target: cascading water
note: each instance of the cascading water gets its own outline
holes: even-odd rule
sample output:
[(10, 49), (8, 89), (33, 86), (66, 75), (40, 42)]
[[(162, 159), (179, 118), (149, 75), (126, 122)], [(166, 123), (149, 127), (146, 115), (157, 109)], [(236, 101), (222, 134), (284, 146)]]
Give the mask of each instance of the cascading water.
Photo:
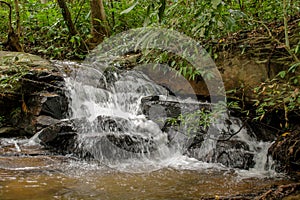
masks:
[[(221, 165), (206, 162), (217, 162), (215, 150), (218, 146), (216, 140), (221, 134), (222, 130), (229, 129), (225, 122), (217, 121), (214, 125), (215, 131), (205, 136), (201, 146), (194, 154), (197, 159), (186, 156), (186, 142), (190, 140), (185, 134), (181, 140), (177, 138), (177, 144), (172, 146), (168, 140), (168, 134), (162, 131), (159, 125), (142, 114), (140, 110), (141, 106), (141, 98), (149, 96), (162, 96), (167, 100), (169, 92), (166, 88), (159, 85), (154, 82), (145, 74), (141, 71), (134, 70), (118, 72), (114, 69), (103, 71), (90, 67), (78, 67), (66, 81), (70, 96), (70, 118), (85, 118), (88, 122), (83, 124), (78, 124), (81, 130), (77, 139), (78, 147), (89, 153), (97, 160), (111, 167), (116, 167), (121, 170), (131, 170), (135, 171), (142, 166), (147, 170), (151, 170), (166, 167), (171, 167), (189, 169), (197, 169), (205, 167), (221, 167)], [(256, 163), (252, 169), (253, 173), (265, 171), (266, 153), (269, 143), (257, 142), (254, 137), (249, 135), (246, 128), (239, 128), (243, 125), (239, 119), (232, 118), (230, 128), (232, 132), (240, 131), (231, 139), (237, 139), (244, 142), (249, 145), (248, 153), (254, 155), (253, 159)], [(177, 97), (175, 97), (179, 101), (185, 101)], [(199, 160), (207, 161), (201, 163)], [(210, 153), (210, 158), (207, 158)]]
[[(113, 72), (109, 75), (118, 80), (110, 84), (101, 72), (91, 68), (85, 68), (77, 71), (75, 77), (66, 78), (66, 82), (70, 92), (70, 106), (71, 110), (70, 114), (72, 118), (86, 118), (88, 122), (84, 124), (78, 139), (79, 146), (93, 155), (93, 157), (103, 162), (115, 163), (123, 159), (145, 158), (150, 156), (159, 157), (168, 154), (166, 145), (167, 141), (167, 135), (161, 131), (158, 125), (152, 121), (145, 118), (145, 116), (138, 115), (141, 97), (151, 95), (167, 94), (167, 90), (164, 88), (151, 82), (151, 80), (141, 73), (136, 71), (129, 71), (121, 75)], [(123, 149), (124, 145), (123, 140), (128, 143), (135, 143), (131, 149)], [(106, 125), (99, 128), (99, 122)]]

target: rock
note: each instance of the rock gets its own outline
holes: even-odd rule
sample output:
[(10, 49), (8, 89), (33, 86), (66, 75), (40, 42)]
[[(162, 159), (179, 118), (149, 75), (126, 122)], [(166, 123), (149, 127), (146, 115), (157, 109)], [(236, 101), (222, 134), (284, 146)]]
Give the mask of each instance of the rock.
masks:
[[(4, 87), (0, 87), (0, 101), (1, 117), (5, 117), (8, 126), (12, 126), (18, 129), (17, 133), (31, 135), (41, 128), (40, 126), (44, 127), (49, 121), (45, 124), (45, 120), (37, 124), (37, 121), (42, 120), (38, 116), (43, 115), (57, 119), (65, 118), (67, 111), (67, 100), (64, 89), (64, 80), (63, 76), (56, 67), (49, 62), (37, 56), (29, 54), (16, 52), (6, 52), (0, 51), (0, 62), (1, 76), (14, 77), (15, 75), (18, 79), (11, 81), (7, 81), (10, 86)], [(57, 121), (53, 121), (54, 124)]]
[[(222, 163), (226, 166), (235, 168), (248, 169), (254, 166), (253, 153), (249, 151), (249, 146), (245, 142), (238, 140), (218, 141), (215, 149), (207, 155), (204, 156), (201, 148), (204, 138), (208, 131), (200, 127), (198, 129), (188, 133), (188, 130), (184, 130), (179, 126), (170, 124), (166, 119), (170, 117), (175, 118), (179, 116), (180, 114), (189, 113), (198, 109), (210, 109), (211, 105), (207, 103), (179, 101), (173, 98), (169, 98), (169, 100), (164, 99), (160, 96), (150, 96), (142, 98), (141, 103), (141, 112), (149, 118), (153, 120), (160, 125), (161, 129), (168, 134), (169, 146), (181, 146), (181, 148), (186, 148), (186, 155), (197, 159), (206, 162)], [(215, 127), (210, 127), (217, 132), (222, 131)], [(233, 123), (229, 119), (227, 123)]]
[(49, 93), (42, 92), (32, 96), (31, 97), (27, 102), (28, 106), (30, 109), (32, 114), (36, 116), (42, 115), (46, 115), (56, 119), (62, 119), (66, 117), (68, 106), (68, 101), (64, 94), (54, 93), (55, 92)]
[(43, 145), (53, 151), (64, 154), (73, 154), (85, 159), (96, 159), (100, 160), (104, 158), (108, 160), (125, 159), (130, 157), (152, 152), (157, 150), (157, 145), (152, 138), (132, 133), (127, 133), (126, 120), (124, 119), (99, 116), (95, 121), (91, 123), (84, 119), (65, 120), (49, 126), (41, 130), (34, 136), (34, 140), (41, 143)]
[[(67, 135), (68, 133), (73, 134), (75, 135), (77, 131), (75, 127), (74, 123), (76, 123), (75, 120), (67, 120), (65, 121), (60, 121), (60, 122), (47, 127), (38, 132), (34, 137), (34, 138), (38, 139), (37, 141), (41, 142), (41, 143), (46, 145), (54, 141), (57, 137)], [(59, 147), (59, 144), (57, 144), (54, 146), (58, 145)], [(77, 122), (79, 122), (78, 120)]]
[(274, 129), (271, 128), (259, 122), (255, 121), (249, 121), (248, 123), (247, 121), (247, 125), (251, 130), (255, 130), (255, 135), (258, 141), (271, 142), (276, 140), (276, 134), (274, 134)]
[(249, 146), (244, 142), (235, 140), (232, 140), (228, 141), (221, 141), (217, 142), (216, 148), (208, 155), (204, 157), (200, 147), (194, 146), (190, 147), (187, 153), (188, 156), (192, 157), (204, 162), (221, 163), (228, 167), (244, 169), (248, 169), (254, 166), (256, 164), (253, 160), (254, 155), (253, 153), (249, 151)]
[[(236, 54), (229, 54), (225, 51), (219, 53), (218, 59), (216, 61), (216, 66), (221, 74), (224, 85), (227, 91), (243, 87), (245, 97), (247, 98), (251, 97), (253, 93), (252, 89), (260, 84), (261, 82), (273, 77), (280, 71), (281, 71), (280, 67), (270, 67), (269, 65), (270, 63), (266, 60), (263, 62), (255, 60), (255, 58), (251, 58), (241, 54), (240, 52)], [(170, 76), (166, 76), (162, 71), (150, 67), (145, 69), (145, 73), (159, 85), (167, 85), (172, 91), (178, 95), (183, 96), (194, 94), (198, 96), (204, 97), (208, 97), (215, 94), (209, 94), (206, 84), (203, 79), (199, 77), (194, 80), (188, 80), (181, 78), (176, 77), (176, 81), (170, 81)], [(138, 66), (137, 64), (141, 56), (140, 53), (128, 56), (124, 56), (117, 60), (118, 64), (126, 68), (128, 65), (131, 69)], [(274, 71), (270, 71), (271, 68)]]
[(0, 137), (14, 137), (19, 135), (19, 130), (17, 128), (11, 127), (1, 127), (0, 130)]
[[(243, 87), (246, 98), (249, 98), (254, 93), (251, 91), (263, 81), (267, 80), (271, 74), (268, 75), (269, 67), (267, 62), (263, 63), (256, 62), (256, 60), (249, 58), (244, 55), (229, 55), (225, 52), (222, 53), (221, 52), (219, 58), (216, 62), (216, 66), (217, 65), (222, 77), (224, 84), (225, 88), (227, 91)], [(276, 75), (278, 73), (274, 73), (272, 76)]]
[(95, 159), (102, 162), (108, 162), (110, 163), (119, 162), (123, 160), (134, 158), (140, 158), (149, 155), (157, 150), (157, 146), (151, 139), (143, 137), (139, 135), (122, 133), (108, 133), (107, 135), (99, 134), (95, 134), (85, 135), (82, 141), (79, 140), (80, 142), (74, 152), (81, 157), (86, 158), (90, 158)]
[(42, 94), (43, 96), (43, 98), (41, 102), (42, 104), (40, 114), (42, 114), (50, 116), (56, 119), (61, 119), (65, 118), (67, 110), (67, 107), (68, 103), (66, 97), (55, 94)]
[(58, 123), (60, 121), (57, 119), (55, 119), (49, 116), (43, 115), (41, 115), (36, 118), (36, 123), (37, 131), (41, 130), (41, 129), (51, 125), (54, 124)]
[(14, 52), (4, 51), (0, 51), (0, 59), (4, 59), (8, 62), (15, 62), (18, 64), (28, 65), (32, 67), (39, 67), (48, 68), (50, 64), (49, 61), (46, 60), (38, 56), (22, 52)]
[(198, 109), (210, 109), (211, 104), (207, 103), (192, 101), (191, 102), (180, 100), (173, 96), (146, 96), (148, 97), (143, 97), (141, 100), (140, 112), (146, 116), (147, 118), (152, 120), (157, 123), (160, 127), (161, 129), (166, 128), (167, 124), (167, 119), (170, 118), (176, 118), (181, 114), (187, 113), (190, 112), (195, 111)]

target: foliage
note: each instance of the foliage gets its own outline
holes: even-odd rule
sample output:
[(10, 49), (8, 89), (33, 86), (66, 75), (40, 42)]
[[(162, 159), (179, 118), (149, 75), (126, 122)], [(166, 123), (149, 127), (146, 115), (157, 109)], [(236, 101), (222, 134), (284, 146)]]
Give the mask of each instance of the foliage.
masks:
[[(55, 2), (50, 1), (46, 4), (42, 4), (36, 1), (29, 1), (24, 9), (27, 11), (23, 13), (23, 18), (26, 31), (23, 31), (24, 37), (25, 51), (40, 55), (47, 55), (51, 58), (60, 59), (73, 58), (80, 59), (84, 58), (85, 52), (82, 52), (80, 48), (80, 40), (84, 40), (88, 37), (89, 31), (89, 25), (88, 18), (76, 18), (75, 21), (81, 34), (85, 36), (78, 35), (70, 37), (68, 33), (68, 30), (63, 20), (59, 9)], [(74, 13), (72, 14), (76, 17), (76, 13), (80, 12), (80, 7), (76, 5), (73, 9)]]
[(0, 75), (0, 91), (7, 91), (11, 90), (16, 91), (18, 88), (18, 84), (21, 80), (22, 77), (29, 73), (29, 68), (18, 62), (19, 60), (20, 59), (16, 56), (13, 60), (9, 59), (4, 59), (0, 64), (1, 68)]
[(255, 106), (257, 106), (256, 111), (257, 116), (256, 119), (262, 120), (267, 114), (275, 112), (284, 111), (284, 127), (287, 128), (289, 127), (289, 116), (291, 113), (296, 114), (300, 116), (299, 112), (300, 110), (300, 93), (299, 89), (300, 83), (300, 74), (298, 68), (300, 65), (300, 63), (296, 63), (290, 67), (288, 71), (281, 71), (276, 77), (269, 81), (261, 84), (259, 87), (255, 88), (255, 93), (257, 94)]
[[(256, 119), (263, 119), (268, 114), (278, 110), (284, 110), (284, 119), (288, 125), (289, 113), (299, 113), (299, 68), (300, 43), (299, 38), (299, 23), (291, 29), (286, 22), (290, 19), (299, 19), (300, 1), (288, 1), (266, 0), (262, 1), (208, 0), (197, 1), (193, 0), (117, 0), (104, 1), (108, 23), (112, 36), (127, 30), (142, 27), (158, 27), (176, 30), (199, 41), (214, 58), (218, 57), (215, 46), (225, 49), (229, 37), (233, 38), (232, 44), (237, 45), (236, 40), (241, 40), (238, 46), (242, 48), (242, 54), (250, 46), (259, 52), (258, 56), (269, 55), (273, 55), (273, 49), (279, 52), (278, 60), (284, 69), (273, 79), (262, 84), (256, 88), (255, 111)], [(25, 51), (31, 53), (54, 59), (84, 59), (88, 52), (83, 51), (82, 44), (88, 45), (91, 30), (90, 7), (88, 1), (81, 0), (67, 1), (78, 35), (70, 36), (56, 1), (50, 0), (45, 4), (34, 0), (20, 1), (20, 14), (22, 24), (21, 39)], [(179, 74), (189, 79), (197, 79), (197, 76), (204, 76), (204, 74), (194, 69), (188, 61), (170, 53), (151, 50), (143, 51), (140, 62), (148, 63), (165, 63), (177, 70)], [(0, 88), (9, 88), (21, 78), (27, 71), (19, 65), (13, 64), (11, 68), (2, 73), (0, 80)], [(7, 38), (8, 20), (8, 9), (0, 7), (0, 17), (5, 20), (0, 21), (0, 40), (3, 44)], [(245, 106), (242, 93), (241, 98), (230, 102), (230, 106), (243, 112), (250, 113)], [(254, 42), (261, 46), (268, 46), (260, 43), (269, 42), (267, 54), (265, 48), (256, 48)], [(181, 116), (181, 120), (185, 121), (195, 116)], [(244, 40), (242, 33), (247, 32), (248, 41)], [(285, 36), (281, 34), (280, 29), (284, 29)], [(233, 37), (240, 34), (240, 38)], [(285, 66), (292, 66), (287, 70)], [(0, 42), (0, 50), (3, 48)], [(292, 61), (297, 64), (291, 65)], [(12, 0), (7, 1), (13, 4)], [(201, 115), (202, 111), (196, 115)]]
[[(208, 50), (212, 53), (212, 45), (219, 42), (220, 38), (238, 30), (252, 29), (262, 25), (254, 21), (261, 21), (265, 22), (278, 21), (283, 14), (281, 2), (272, 0), (263, 1), (260, 5), (253, 1), (226, 1), (216, 0), (210, 1), (206, 0), (202, 1), (172, 0), (156, 0), (152, 1), (142, 0), (130, 1), (122, 0), (116, 1), (112, 0), (110, 1), (104, 1), (108, 20), (112, 35), (134, 28), (146, 26), (160, 26), (166, 28), (174, 29), (196, 39), (201, 40)], [(90, 36), (90, 13), (89, 2), (80, 0), (67, 1), (74, 23), (79, 34), (70, 38), (65, 23), (62, 18), (61, 12), (55, 0), (50, 1), (46, 4), (39, 3), (41, 1), (28, 0), (21, 5), (22, 37), (24, 46), (26, 52), (43, 55), (51, 58), (60, 59), (72, 58), (83, 59), (86, 52), (82, 51), (80, 44), (87, 42)], [(299, 11), (299, 3), (293, 2), (288, 5), (288, 14), (292, 16)], [(0, 27), (1, 31), (0, 40), (5, 42), (7, 26), (7, 20), (3, 20)], [(6, 19), (8, 12), (5, 8), (0, 8), (0, 16)]]
[(4, 125), (2, 124), (4, 124), (6, 120), (5, 116), (1, 116), (0, 114), (0, 127)]
[(203, 108), (190, 112), (180, 114), (178, 117), (173, 118), (169, 118), (167, 119), (167, 123), (174, 127), (179, 127), (184, 130), (187, 134), (191, 136), (192, 134), (202, 132), (202, 133), (206, 133), (209, 127), (219, 119), (222, 119), (226, 110), (225, 109), (224, 103), (220, 102), (217, 104), (211, 106), (215, 106), (213, 110), (207, 108)]
[(210, 110), (202, 109), (201, 109), (194, 111), (195, 112), (181, 114), (176, 118), (170, 118), (166, 121), (173, 126), (180, 126), (184, 129), (187, 134), (191, 135), (191, 134), (199, 132), (199, 130), (200, 128), (202, 132), (206, 130), (211, 124), (213, 120), (212, 116), (213, 116), (212, 112), (208, 111)]

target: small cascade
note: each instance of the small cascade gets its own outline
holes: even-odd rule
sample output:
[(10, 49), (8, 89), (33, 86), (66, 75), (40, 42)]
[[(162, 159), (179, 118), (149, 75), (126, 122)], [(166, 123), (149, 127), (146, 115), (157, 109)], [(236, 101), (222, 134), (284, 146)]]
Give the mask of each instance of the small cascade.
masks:
[[(79, 125), (81, 130), (77, 140), (78, 144), (78, 148), (81, 148), (96, 159), (106, 163), (116, 163), (123, 160), (154, 157), (158, 158), (166, 154), (167, 146), (167, 134), (161, 131), (158, 125), (152, 121), (146, 119), (144, 115), (138, 114), (140, 106), (141, 98), (145, 96), (167, 94), (168, 92), (165, 88), (154, 83), (145, 75), (138, 71), (129, 71), (119, 74), (113, 72), (109, 75), (114, 78), (114, 82), (110, 82), (104, 77), (102, 72), (92, 69), (89, 72), (86, 67), (83, 71), (76, 71), (75, 76), (67, 78), (66, 81), (70, 96), (70, 112), (71, 118), (86, 118), (87, 122)], [(96, 73), (101, 79), (93, 77)], [(99, 81), (90, 81), (90, 77)]]
[[(191, 111), (202, 106), (210, 106), (206, 103), (197, 102), (170, 95), (170, 91), (164, 87), (157, 84), (141, 71), (136, 70), (122, 71), (115, 68), (101, 70), (90, 67), (77, 67), (65, 81), (69, 92), (70, 118), (75, 119), (84, 119), (85, 123), (77, 123), (78, 131), (76, 148), (81, 149), (84, 155), (90, 156), (107, 165), (124, 169), (130, 166), (136, 166), (138, 162), (142, 166), (147, 165), (151, 168), (164, 167), (203, 168), (203, 163), (220, 163), (228, 167), (247, 169), (257, 172), (262, 172), (266, 170), (265, 166), (267, 162), (267, 150), (271, 143), (258, 142), (252, 132), (247, 128), (243, 127), (241, 120), (226, 115), (214, 122), (206, 134), (191, 135), (178, 131), (165, 131), (161, 122), (167, 118), (169, 111), (182, 113)], [(142, 108), (149, 99), (153, 101), (158, 101), (158, 105), (152, 102), (147, 106), (151, 109), (146, 115)], [(149, 117), (152, 111), (153, 117)]]

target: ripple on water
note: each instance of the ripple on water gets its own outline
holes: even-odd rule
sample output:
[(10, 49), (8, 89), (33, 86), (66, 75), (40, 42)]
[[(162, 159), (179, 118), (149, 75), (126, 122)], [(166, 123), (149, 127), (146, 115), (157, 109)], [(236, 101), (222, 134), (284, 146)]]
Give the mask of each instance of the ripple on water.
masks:
[(256, 174), (250, 171), (245, 171), (229, 169), (220, 165), (204, 163), (182, 156), (175, 156), (168, 159), (152, 161), (142, 160), (132, 160), (126, 163), (121, 163), (117, 165), (102, 165), (96, 162), (88, 162), (77, 160), (71, 157), (63, 156), (55, 156), (37, 146), (34, 147), (18, 141), (21, 152), (15, 152), (14, 143), (6, 142), (6, 144), (1, 146), (6, 148), (6, 152), (1, 148), (0, 159), (0, 199), (4, 200), (13, 199), (26, 199), (30, 200), (53, 199), (84, 199), (89, 200), (140, 199), (196, 199), (219, 196), (232, 196), (244, 194), (250, 195), (259, 191), (263, 191), (275, 185), (289, 183), (290, 181), (283, 177), (261, 176), (261, 178)]

